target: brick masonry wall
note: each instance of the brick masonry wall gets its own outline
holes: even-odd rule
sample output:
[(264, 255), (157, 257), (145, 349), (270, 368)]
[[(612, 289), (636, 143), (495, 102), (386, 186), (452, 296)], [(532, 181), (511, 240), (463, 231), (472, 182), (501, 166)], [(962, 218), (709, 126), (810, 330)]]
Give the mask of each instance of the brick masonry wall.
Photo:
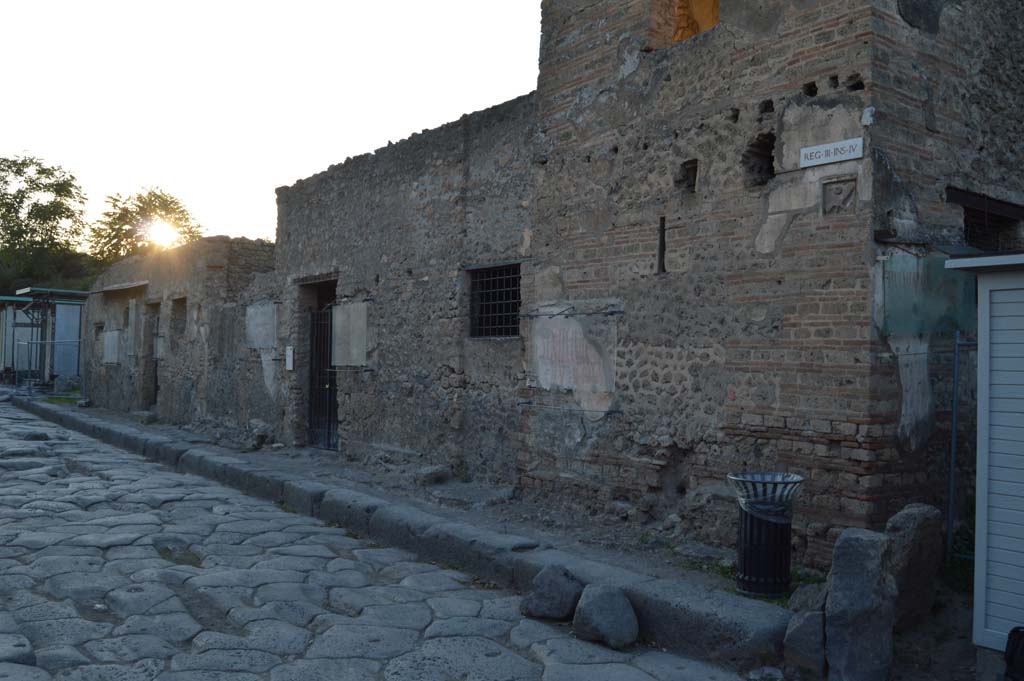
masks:
[[(878, 526), (909, 500), (940, 501), (951, 392), (950, 333), (974, 315), (969, 289), (937, 278), (943, 263), (930, 244), (962, 241), (962, 215), (942, 199), (947, 183), (1020, 203), (1023, 188), (1007, 161), (1020, 155), (1020, 117), (1010, 115), (1020, 91), (1020, 50), (1004, 56), (997, 44), (1014, 45), (1014, 10), (991, 0), (962, 10), (951, 3), (914, 3), (913, 13), (894, 0), (778, 0), (720, 3), (720, 26), (671, 46), (673, 2), (545, 0), (538, 92), (353, 159), (278, 191), (279, 223), (273, 273), (259, 248), (247, 244), (188, 274), (190, 362), (167, 394), (195, 409), (172, 418), (224, 418), (243, 424), (259, 419), (288, 443), (309, 442), (310, 312), (328, 303), (367, 302), (367, 366), (338, 372), (340, 454), (380, 463), (447, 463), (462, 477), (515, 486), (517, 492), (583, 514), (613, 513), (639, 524), (678, 514), (697, 536), (727, 544), (735, 542), (735, 503), (724, 479), (728, 471), (785, 469), (807, 477), (795, 519), (798, 559), (824, 566), (843, 526)], [(521, 262), (523, 304), (519, 338), (469, 339), (469, 267)], [(865, 158), (801, 170), (800, 148), (863, 137)], [(138, 380), (100, 366), (109, 403), (137, 401)], [(98, 314), (114, 323), (122, 302), (116, 293)], [(973, 387), (969, 379), (959, 387), (969, 415)], [(935, 28), (916, 12), (941, 9)], [(128, 280), (136, 263), (102, 281)], [(284, 369), (283, 354), (293, 348), (295, 370)], [(900, 244), (875, 241), (881, 232), (895, 234)], [(250, 325), (267, 330), (254, 345)], [(968, 450), (962, 480), (971, 481)], [(163, 301), (177, 285), (161, 285)]]
[[(877, 125), (873, 128), (872, 141), (876, 164), (876, 228), (896, 233), (895, 244), (876, 243), (874, 252), (879, 260), (910, 250), (924, 256), (933, 244), (964, 244), (963, 208), (946, 202), (946, 188), (951, 186), (1024, 205), (1024, 176), (1019, 171), (1019, 160), (1024, 154), (1024, 121), (1019, 112), (1021, 93), (1024, 89), (1024, 39), (1019, 32), (1024, 13), (1018, 3), (979, 2), (960, 5), (942, 0), (918, 3), (877, 0), (873, 18), (875, 65), (871, 86), (878, 102)], [(971, 338), (973, 330), (973, 299), (962, 304), (971, 308), (966, 318), (916, 328), (920, 345), (912, 350), (901, 346), (902, 337), (879, 333), (873, 367), (874, 401), (881, 419), (888, 417), (888, 428), (898, 430), (906, 414), (907, 364), (925, 364), (932, 403), (918, 413), (922, 432), (914, 444), (899, 436), (886, 455), (894, 464), (885, 479), (890, 498), (879, 512), (890, 512), (907, 497), (945, 504), (952, 394), (953, 335), (958, 328)], [(962, 361), (958, 504), (961, 510), (973, 508), (976, 356), (966, 351)], [(883, 330), (892, 315), (884, 301), (875, 310), (875, 326)]]
[[(564, 33), (587, 45), (588, 26), (619, 26), (622, 33), (603, 32), (610, 64), (586, 72), (603, 74), (585, 81), (573, 76), (574, 61), (561, 59), (542, 69), (539, 107), (546, 144), (535, 209), (538, 251), (529, 270), (544, 279), (559, 278), (558, 300), (622, 300), (623, 314), (616, 318), (615, 394), (619, 409), (596, 422), (564, 412), (530, 412), (520, 437), (520, 479), (526, 488), (600, 513), (624, 501), (638, 508), (638, 519), (679, 512), (691, 528), (722, 542), (733, 542), (735, 505), (723, 484), (727, 471), (783, 467), (808, 477), (798, 516), (801, 550), (810, 562), (828, 561), (831, 527), (872, 522), (864, 497), (884, 438), (871, 407), (871, 264), (864, 250), (871, 231), (870, 184), (859, 184), (849, 205), (823, 216), (821, 184), (835, 174), (856, 185), (861, 166), (844, 164), (802, 179), (791, 147), (832, 141), (826, 119), (836, 113), (859, 122), (871, 92), (848, 90), (845, 81), (870, 76), (872, 9), (864, 2), (775, 3), (776, 14), (722, 5), (722, 26), (675, 46), (650, 52), (649, 35), (633, 33), (618, 3), (591, 3), (576, 23), (561, 18), (545, 41), (557, 44)], [(776, 135), (775, 165), (780, 175), (765, 186), (748, 187), (742, 156), (753, 139), (769, 131)], [(695, 192), (689, 192), (681, 165), (692, 158), (700, 162)], [(656, 273), (660, 219), (666, 226), (665, 273)], [(546, 390), (525, 390), (528, 402), (552, 401)], [(786, 216), (779, 236), (767, 216), (778, 209)], [(800, 130), (821, 127), (824, 137), (808, 142)], [(804, 84), (817, 83), (817, 96), (805, 95)], [(794, 197), (809, 183), (814, 197)], [(562, 407), (579, 406), (565, 393)], [(576, 433), (567, 447), (566, 428)]]
[[(1013, 113), (1019, 94), (1019, 8), (991, 2), (963, 10), (950, 3), (790, 2), (755, 8), (722, 3), (722, 26), (671, 48), (656, 50), (662, 18), (655, 6), (653, 39), (636, 31), (623, 5), (590, 3), (573, 18), (546, 24), (545, 44), (586, 51), (601, 26), (604, 48), (577, 74), (578, 62), (562, 57), (542, 67), (539, 108), (545, 144), (535, 215), (538, 244), (549, 245), (529, 265), (546, 282), (557, 276), (560, 300), (621, 299), (625, 312), (616, 324), (616, 392), (622, 411), (583, 428), (565, 448), (558, 414), (532, 415), (521, 436), (520, 476), (527, 487), (599, 510), (619, 500), (634, 503), (645, 517), (685, 508), (684, 521), (723, 541), (732, 540), (722, 476), (731, 469), (782, 467), (808, 477), (796, 521), (806, 562), (826, 564), (837, 532), (848, 525), (878, 526), (910, 500), (943, 503), (949, 438), (952, 330), (973, 330), (974, 299), (962, 283), (937, 280), (926, 264), (937, 255), (927, 244), (963, 243), (962, 211), (942, 200), (948, 184), (1020, 203), (1020, 178), (1008, 160), (1021, 154), (1020, 116)], [(804, 170), (803, 188), (791, 184), (802, 173), (791, 164), (795, 147), (864, 136), (869, 155), (859, 168), (836, 166), (823, 174)], [(743, 184), (743, 151), (750, 139), (769, 130), (776, 135), (776, 178), (756, 189)], [(973, 414), (971, 356), (963, 365), (961, 433), (971, 433)], [(656, 274), (657, 225), (664, 218), (666, 230), (665, 274)], [(681, 163), (698, 159), (697, 192), (687, 193)], [(963, 490), (972, 480), (973, 447), (961, 450)], [(924, 309), (909, 329), (899, 318), (908, 299)], [(875, 244), (875, 232), (893, 230), (903, 245)], [(844, 116), (861, 120), (862, 129), (829, 123)], [(909, 285), (892, 298), (891, 278)], [(543, 400), (545, 391), (524, 392), (528, 399)], [(921, 12), (939, 17), (932, 29)], [(845, 198), (830, 204), (828, 191)]]

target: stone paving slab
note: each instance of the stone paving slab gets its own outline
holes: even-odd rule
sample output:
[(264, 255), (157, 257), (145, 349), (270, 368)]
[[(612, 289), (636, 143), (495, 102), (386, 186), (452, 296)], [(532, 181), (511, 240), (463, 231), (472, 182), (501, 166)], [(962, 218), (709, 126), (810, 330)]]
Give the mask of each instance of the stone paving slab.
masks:
[[(547, 565), (563, 565), (582, 582), (624, 587), (636, 609), (643, 636), (648, 643), (696, 658), (743, 670), (779, 660), (790, 613), (781, 607), (680, 580), (662, 580), (557, 550), (526, 537), (503, 534), (427, 513), (413, 506), (390, 501), (337, 484), (326, 485), (288, 471), (246, 461), (241, 455), (207, 445), (193, 446), (122, 424), (111, 424), (85, 411), (14, 397), (17, 406), (62, 425), (174, 467), (176, 471), (201, 476), (350, 530), (356, 535), (410, 550), (405, 560), (427, 559), (460, 566), (478, 577), (505, 586), (522, 589)], [(195, 499), (195, 517), (162, 528), (183, 535), (188, 542), (197, 543), (196, 552), (206, 565), (250, 571), (259, 561), (233, 551), (252, 548), (280, 549), (293, 536), (282, 527), (257, 522), (211, 523), (202, 498)], [(130, 498), (139, 522), (145, 521), (146, 502), (184, 508), (190, 497), (175, 497), (176, 487), (156, 485), (133, 489)], [(204, 596), (223, 605), (238, 600), (227, 588), (254, 588), (253, 578), (226, 574), (205, 575), (193, 586), (216, 590)], [(132, 522), (110, 526), (111, 537), (67, 540), (106, 550), (133, 544), (132, 532), (145, 534), (151, 527)], [(307, 585), (359, 589), (366, 586), (365, 577), (351, 575), (352, 570), (318, 570)], [(417, 578), (399, 586), (434, 597), (454, 587), (439, 576)], [(67, 456), (73, 469), (87, 471), (103, 461), (80, 453)], [(330, 593), (329, 607), (359, 607), (360, 598)], [(264, 577), (283, 566), (282, 560), (257, 568)], [(232, 546), (231, 551), (207, 551), (209, 544)], [(29, 536), (27, 541), (45, 545), (53, 538)], [(84, 488), (75, 492), (95, 500), (95, 490)], [(368, 557), (353, 562), (364, 567), (374, 559)], [(452, 631), (452, 624), (435, 627), (435, 631)], [(20, 492), (0, 490), (0, 499)], [(278, 556), (263, 556), (262, 561), (274, 561)], [(310, 561), (298, 561), (294, 564), (311, 567)], [(75, 500), (48, 499), (62, 504)], [(358, 539), (339, 537), (350, 544)], [(40, 460), (36, 450), (29, 459)], [(273, 579), (290, 577), (271, 573)]]
[(519, 596), (512, 592), (478, 586), (470, 575), (422, 560), (409, 550), (381, 545), (198, 476), (168, 471), (163, 465), (38, 420), (9, 406), (0, 405), (0, 457), (12, 456), (2, 443), (4, 436), (25, 429), (51, 436), (31, 458), (46, 461), (33, 467), (0, 470), (0, 535), (4, 538), (0, 569), (0, 679), (27, 681), (438, 681), (450, 678), (483, 681), (537, 681), (567, 679), (634, 681), (740, 681), (734, 673), (645, 647), (618, 653), (573, 638), (569, 627), (524, 619), (519, 613)]

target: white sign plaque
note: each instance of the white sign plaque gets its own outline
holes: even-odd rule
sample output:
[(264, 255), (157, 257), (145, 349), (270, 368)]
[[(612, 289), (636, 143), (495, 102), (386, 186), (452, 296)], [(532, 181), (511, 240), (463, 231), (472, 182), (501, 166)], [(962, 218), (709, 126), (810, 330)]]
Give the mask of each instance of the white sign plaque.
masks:
[(800, 168), (806, 168), (863, 158), (864, 152), (864, 143), (863, 138), (855, 138), (801, 149)]

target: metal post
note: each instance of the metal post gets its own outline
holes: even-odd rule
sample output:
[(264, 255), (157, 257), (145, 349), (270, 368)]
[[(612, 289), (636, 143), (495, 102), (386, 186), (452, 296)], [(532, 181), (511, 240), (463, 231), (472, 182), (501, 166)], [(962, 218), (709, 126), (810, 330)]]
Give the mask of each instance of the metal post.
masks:
[(951, 434), (948, 491), (946, 522), (946, 556), (948, 561), (957, 558), (971, 559), (969, 555), (953, 553), (953, 529), (956, 513), (956, 504), (955, 497), (957, 473), (959, 414), (959, 384), (960, 380), (961, 348), (977, 348), (977, 342), (962, 340), (962, 333), (958, 330), (955, 335)]
[(961, 336), (961, 332), (957, 329), (955, 336), (953, 379), (952, 419), (951, 428), (951, 446), (949, 464), (949, 473), (946, 530), (946, 556), (948, 561), (952, 558), (953, 550), (953, 543), (955, 511), (955, 492), (958, 437), (959, 382)]

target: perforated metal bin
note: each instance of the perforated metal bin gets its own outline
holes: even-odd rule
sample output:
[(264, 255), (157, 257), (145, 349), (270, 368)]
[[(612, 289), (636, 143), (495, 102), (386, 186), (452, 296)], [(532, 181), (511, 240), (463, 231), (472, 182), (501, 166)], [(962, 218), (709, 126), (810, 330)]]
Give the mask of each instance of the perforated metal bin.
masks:
[(793, 500), (805, 480), (802, 476), (779, 472), (752, 472), (728, 475), (728, 480), (737, 491), (740, 519), (738, 538), (737, 573), (736, 578), (738, 590), (744, 594), (762, 597), (776, 597), (788, 594), (791, 580), (791, 545)]

